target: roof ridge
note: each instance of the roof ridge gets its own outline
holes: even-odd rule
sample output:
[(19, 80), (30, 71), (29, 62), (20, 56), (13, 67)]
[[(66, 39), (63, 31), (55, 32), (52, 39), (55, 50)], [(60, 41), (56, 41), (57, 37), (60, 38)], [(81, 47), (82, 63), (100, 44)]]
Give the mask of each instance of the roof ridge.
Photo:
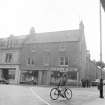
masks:
[(41, 34), (44, 33), (42, 34), (48, 33), (52, 33), (61, 32), (74, 31), (79, 31), (79, 29), (75, 29), (73, 30), (65, 30), (53, 31), (44, 32), (36, 33), (37, 34)]

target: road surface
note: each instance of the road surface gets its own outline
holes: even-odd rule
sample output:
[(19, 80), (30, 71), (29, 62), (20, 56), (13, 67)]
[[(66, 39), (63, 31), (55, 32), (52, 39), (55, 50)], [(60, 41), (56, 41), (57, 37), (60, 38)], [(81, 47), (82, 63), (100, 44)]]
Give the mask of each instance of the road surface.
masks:
[[(62, 98), (57, 99), (59, 100), (54, 101), (50, 99), (49, 95), (51, 88), (45, 87), (31, 86), (27, 86), (11, 85), (4, 85), (0, 84), (0, 105), (92, 105), (89, 103), (96, 102), (94, 101), (100, 100), (99, 95), (99, 92), (97, 88), (73, 88), (71, 89), (73, 93), (73, 95), (72, 99), (68, 101)], [(105, 100), (105, 99), (100, 99), (103, 100)], [(103, 101), (99, 101), (101, 102)], [(104, 89), (105, 91), (105, 88)]]

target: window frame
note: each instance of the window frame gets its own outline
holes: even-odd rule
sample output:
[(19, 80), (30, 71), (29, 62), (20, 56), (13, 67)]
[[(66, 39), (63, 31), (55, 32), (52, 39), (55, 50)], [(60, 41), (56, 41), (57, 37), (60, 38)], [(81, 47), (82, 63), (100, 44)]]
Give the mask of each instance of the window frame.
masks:
[[(69, 57), (67, 56), (60, 56), (58, 60), (59, 64), (59, 66), (69, 66)], [(66, 65), (66, 63), (67, 63), (67, 64)]]
[(44, 57), (43, 55), (43, 65), (45, 66), (49, 66), (49, 64), (50, 60), (49, 55), (45, 55)]

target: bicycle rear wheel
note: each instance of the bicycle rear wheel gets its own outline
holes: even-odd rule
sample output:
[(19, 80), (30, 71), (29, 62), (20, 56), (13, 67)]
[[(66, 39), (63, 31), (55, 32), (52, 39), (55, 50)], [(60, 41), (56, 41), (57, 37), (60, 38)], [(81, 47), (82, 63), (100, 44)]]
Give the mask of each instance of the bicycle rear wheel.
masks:
[(52, 88), (50, 92), (50, 97), (53, 101), (54, 100), (58, 99), (59, 95), (58, 90), (57, 88)]
[(72, 98), (72, 91), (68, 88), (66, 88), (64, 92), (65, 97), (68, 101), (69, 100)]

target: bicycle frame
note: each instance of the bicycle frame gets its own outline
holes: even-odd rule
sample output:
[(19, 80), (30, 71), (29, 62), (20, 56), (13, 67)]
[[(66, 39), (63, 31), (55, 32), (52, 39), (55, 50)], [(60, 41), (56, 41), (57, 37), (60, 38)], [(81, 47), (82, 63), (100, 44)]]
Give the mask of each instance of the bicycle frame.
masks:
[(64, 98), (65, 98), (64, 93), (64, 91), (62, 94), (62, 89), (60, 89), (61, 79), (59, 83), (57, 86), (58, 91), (58, 95)]
[(61, 83), (61, 79), (57, 86), (58, 89), (61, 85), (60, 86)]
[[(51, 99), (55, 100), (60, 97), (59, 96), (61, 96), (62, 98), (65, 98), (68, 99), (68, 100), (71, 99), (72, 96), (72, 91), (69, 88), (65, 88), (65, 90), (63, 90), (62, 88), (60, 89), (60, 83), (62, 82), (60, 81), (59, 84), (57, 85), (57, 87), (51, 89), (51, 91), (50, 91), (50, 97), (51, 97)], [(66, 93), (67, 93), (67, 90), (69, 90), (69, 93), (70, 93), (70, 97), (69, 96), (68, 97)], [(52, 95), (55, 95), (55, 98)], [(56, 92), (58, 92), (56, 93)], [(53, 91), (54, 90), (54, 91)], [(53, 93), (54, 92), (54, 93)]]

